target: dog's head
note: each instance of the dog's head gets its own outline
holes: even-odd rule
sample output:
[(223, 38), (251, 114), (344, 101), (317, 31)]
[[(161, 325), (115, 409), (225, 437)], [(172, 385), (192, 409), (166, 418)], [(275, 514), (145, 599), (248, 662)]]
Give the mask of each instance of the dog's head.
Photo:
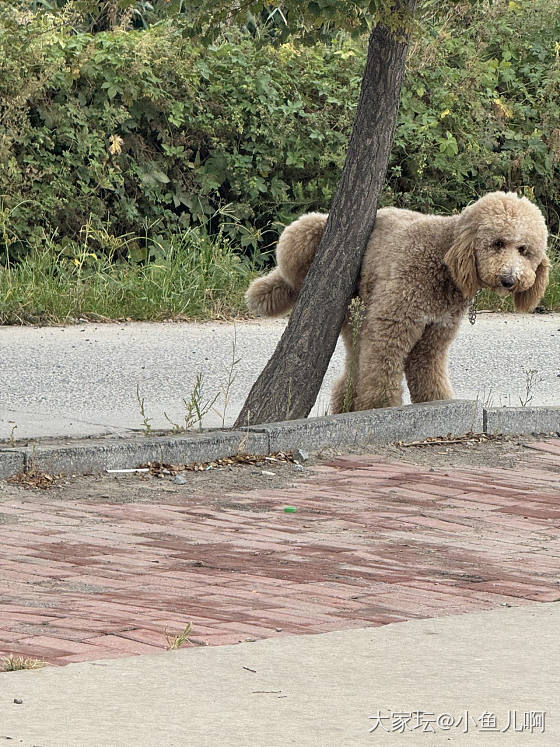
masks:
[(465, 209), (458, 218), (453, 243), (445, 256), (445, 261), (456, 284), (467, 298), (473, 296), (479, 288), (489, 288), (499, 293), (513, 293), (515, 309), (522, 311), (531, 311), (535, 308), (545, 291), (548, 284), (550, 262), (546, 256), (547, 228), (541, 211), (525, 197), (519, 197), (514, 193), (495, 192), (486, 195)]

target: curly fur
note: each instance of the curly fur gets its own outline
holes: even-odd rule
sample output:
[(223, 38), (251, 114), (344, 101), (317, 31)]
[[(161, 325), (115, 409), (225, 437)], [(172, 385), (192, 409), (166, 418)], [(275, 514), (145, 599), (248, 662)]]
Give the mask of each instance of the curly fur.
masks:
[[(360, 331), (357, 371), (353, 387), (352, 410), (361, 410), (402, 404), (402, 378), (405, 373), (412, 402), (452, 399), (453, 395), (447, 372), (447, 352), (470, 301), (480, 288), (489, 288), (501, 293), (512, 293), (516, 310), (533, 311), (548, 285), (549, 262), (546, 255), (547, 231), (542, 213), (532, 202), (513, 193), (495, 192), (486, 195), (454, 216), (434, 216), (391, 207), (380, 209), (362, 263), (359, 292), (365, 306), (365, 317)], [(245, 295), (248, 306), (256, 315), (275, 316), (284, 314), (293, 306), (318, 247), (328, 215), (310, 212), (287, 226), (280, 238), (276, 249), (277, 266), (271, 273), (253, 282)], [(331, 407), (334, 413), (342, 411), (349, 365), (351, 331), (347, 321), (341, 332), (347, 351), (345, 372), (334, 385)]]

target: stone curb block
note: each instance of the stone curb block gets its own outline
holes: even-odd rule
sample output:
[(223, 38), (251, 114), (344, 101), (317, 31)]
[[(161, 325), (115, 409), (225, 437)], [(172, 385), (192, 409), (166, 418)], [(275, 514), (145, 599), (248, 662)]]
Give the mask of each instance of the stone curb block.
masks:
[(171, 437), (125, 439), (112, 441), (79, 441), (56, 445), (37, 446), (27, 449), (25, 469), (29, 470), (32, 466), (41, 471), (53, 474), (62, 473), (68, 474), (90, 472), (100, 472), (110, 469), (123, 469), (134, 468), (151, 461), (155, 461), (173, 464), (188, 464), (200, 462), (207, 462), (241, 453), (268, 454), (268, 438), (260, 434), (250, 434), (240, 431), (215, 431), (210, 433), (188, 434)]
[(268, 435), (270, 452), (287, 451), (295, 449), (316, 449), (357, 444), (421, 440), (430, 437), (464, 434), (470, 432), (481, 432), (483, 423), (482, 406), (479, 402), (455, 400), (424, 403), (392, 408), (387, 408), (291, 421), (265, 424), (249, 427), (249, 431)]
[(2, 449), (0, 452), (0, 479), (4, 479), (18, 473), (23, 471), (25, 467), (25, 450), (21, 449)]
[(484, 409), (484, 431), (489, 434), (517, 435), (539, 433), (560, 433), (560, 407), (497, 407)]
[(103, 439), (67, 440), (63, 443), (43, 444), (39, 442), (32, 447), (0, 449), (0, 479), (34, 468), (44, 472), (72, 474), (134, 468), (151, 461), (179, 464), (207, 462), (241, 453), (267, 454), (298, 449), (317, 450), (326, 447), (348, 446), (371, 443), (391, 443), (397, 441), (416, 441), (431, 437), (486, 432), (490, 434), (519, 435), (534, 433), (560, 433), (560, 407), (483, 408), (479, 402), (455, 400), (426, 403), (252, 426), (242, 431), (218, 431), (172, 436)]

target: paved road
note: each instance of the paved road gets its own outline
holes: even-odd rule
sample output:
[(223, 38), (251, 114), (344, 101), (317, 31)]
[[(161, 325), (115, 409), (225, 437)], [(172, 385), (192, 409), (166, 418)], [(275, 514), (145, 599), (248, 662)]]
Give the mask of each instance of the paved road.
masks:
[[(285, 321), (262, 321), (233, 325), (222, 323), (191, 324), (187, 323), (150, 324), (146, 323), (80, 325), (71, 327), (38, 328), (0, 327), (0, 381), (0, 438), (28, 438), (41, 436), (88, 435), (142, 428), (142, 418), (136, 395), (137, 385), (144, 400), (146, 413), (153, 428), (170, 427), (164, 413), (175, 423), (182, 423), (185, 410), (182, 398), (189, 397), (198, 373), (202, 372), (206, 394), (213, 397), (225, 387), (232, 358), (232, 344), (236, 337), (234, 377), (224, 421), (230, 425), (256, 377), (272, 353), (284, 327)], [(495, 405), (518, 405), (520, 397), (524, 399), (528, 372), (533, 371), (532, 404), (560, 405), (560, 316), (480, 314), (473, 328), (465, 321), (451, 351), (451, 371), (457, 398), (479, 398)], [(323, 414), (328, 406), (330, 388), (341, 367), (343, 354), (339, 345), (321, 391), (313, 414)], [(204, 424), (220, 425), (224, 409), (224, 396), (222, 392)]]

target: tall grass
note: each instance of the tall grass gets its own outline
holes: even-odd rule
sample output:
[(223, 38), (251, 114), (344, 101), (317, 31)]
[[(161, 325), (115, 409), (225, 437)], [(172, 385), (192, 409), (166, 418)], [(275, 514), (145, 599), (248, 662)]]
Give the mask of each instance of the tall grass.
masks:
[[(239, 316), (243, 307), (243, 294), (255, 273), (249, 259), (240, 258), (223, 235), (211, 237), (199, 231), (191, 230), (164, 243), (152, 241), (140, 251), (137, 237), (112, 237), (87, 234), (79, 251), (64, 252), (59, 245), (47, 241), (43, 249), (30, 254), (14, 265), (0, 267), (0, 324), (47, 324), (70, 323), (80, 319), (97, 320), (121, 319), (156, 320), (171, 318), (205, 319), (228, 318)], [(107, 252), (103, 253), (97, 248), (105, 243)]]
[[(0, 261), (0, 324), (62, 324), (75, 322), (81, 319), (102, 321), (126, 319), (152, 321), (167, 319), (233, 319), (245, 315), (244, 292), (256, 273), (253, 263), (245, 257), (240, 257), (224, 235), (210, 236), (199, 229), (188, 229), (183, 235), (172, 237), (165, 242), (130, 236), (115, 237), (85, 230), (83, 243), (69, 251), (52, 241), (46, 241), (43, 249), (25, 256), (20, 262), (6, 266)], [(549, 287), (540, 305), (551, 311), (560, 311), (560, 242), (555, 236), (549, 251), (552, 263)], [(499, 311), (509, 311), (513, 309), (510, 295), (505, 298), (485, 290), (478, 299), (478, 308)]]

